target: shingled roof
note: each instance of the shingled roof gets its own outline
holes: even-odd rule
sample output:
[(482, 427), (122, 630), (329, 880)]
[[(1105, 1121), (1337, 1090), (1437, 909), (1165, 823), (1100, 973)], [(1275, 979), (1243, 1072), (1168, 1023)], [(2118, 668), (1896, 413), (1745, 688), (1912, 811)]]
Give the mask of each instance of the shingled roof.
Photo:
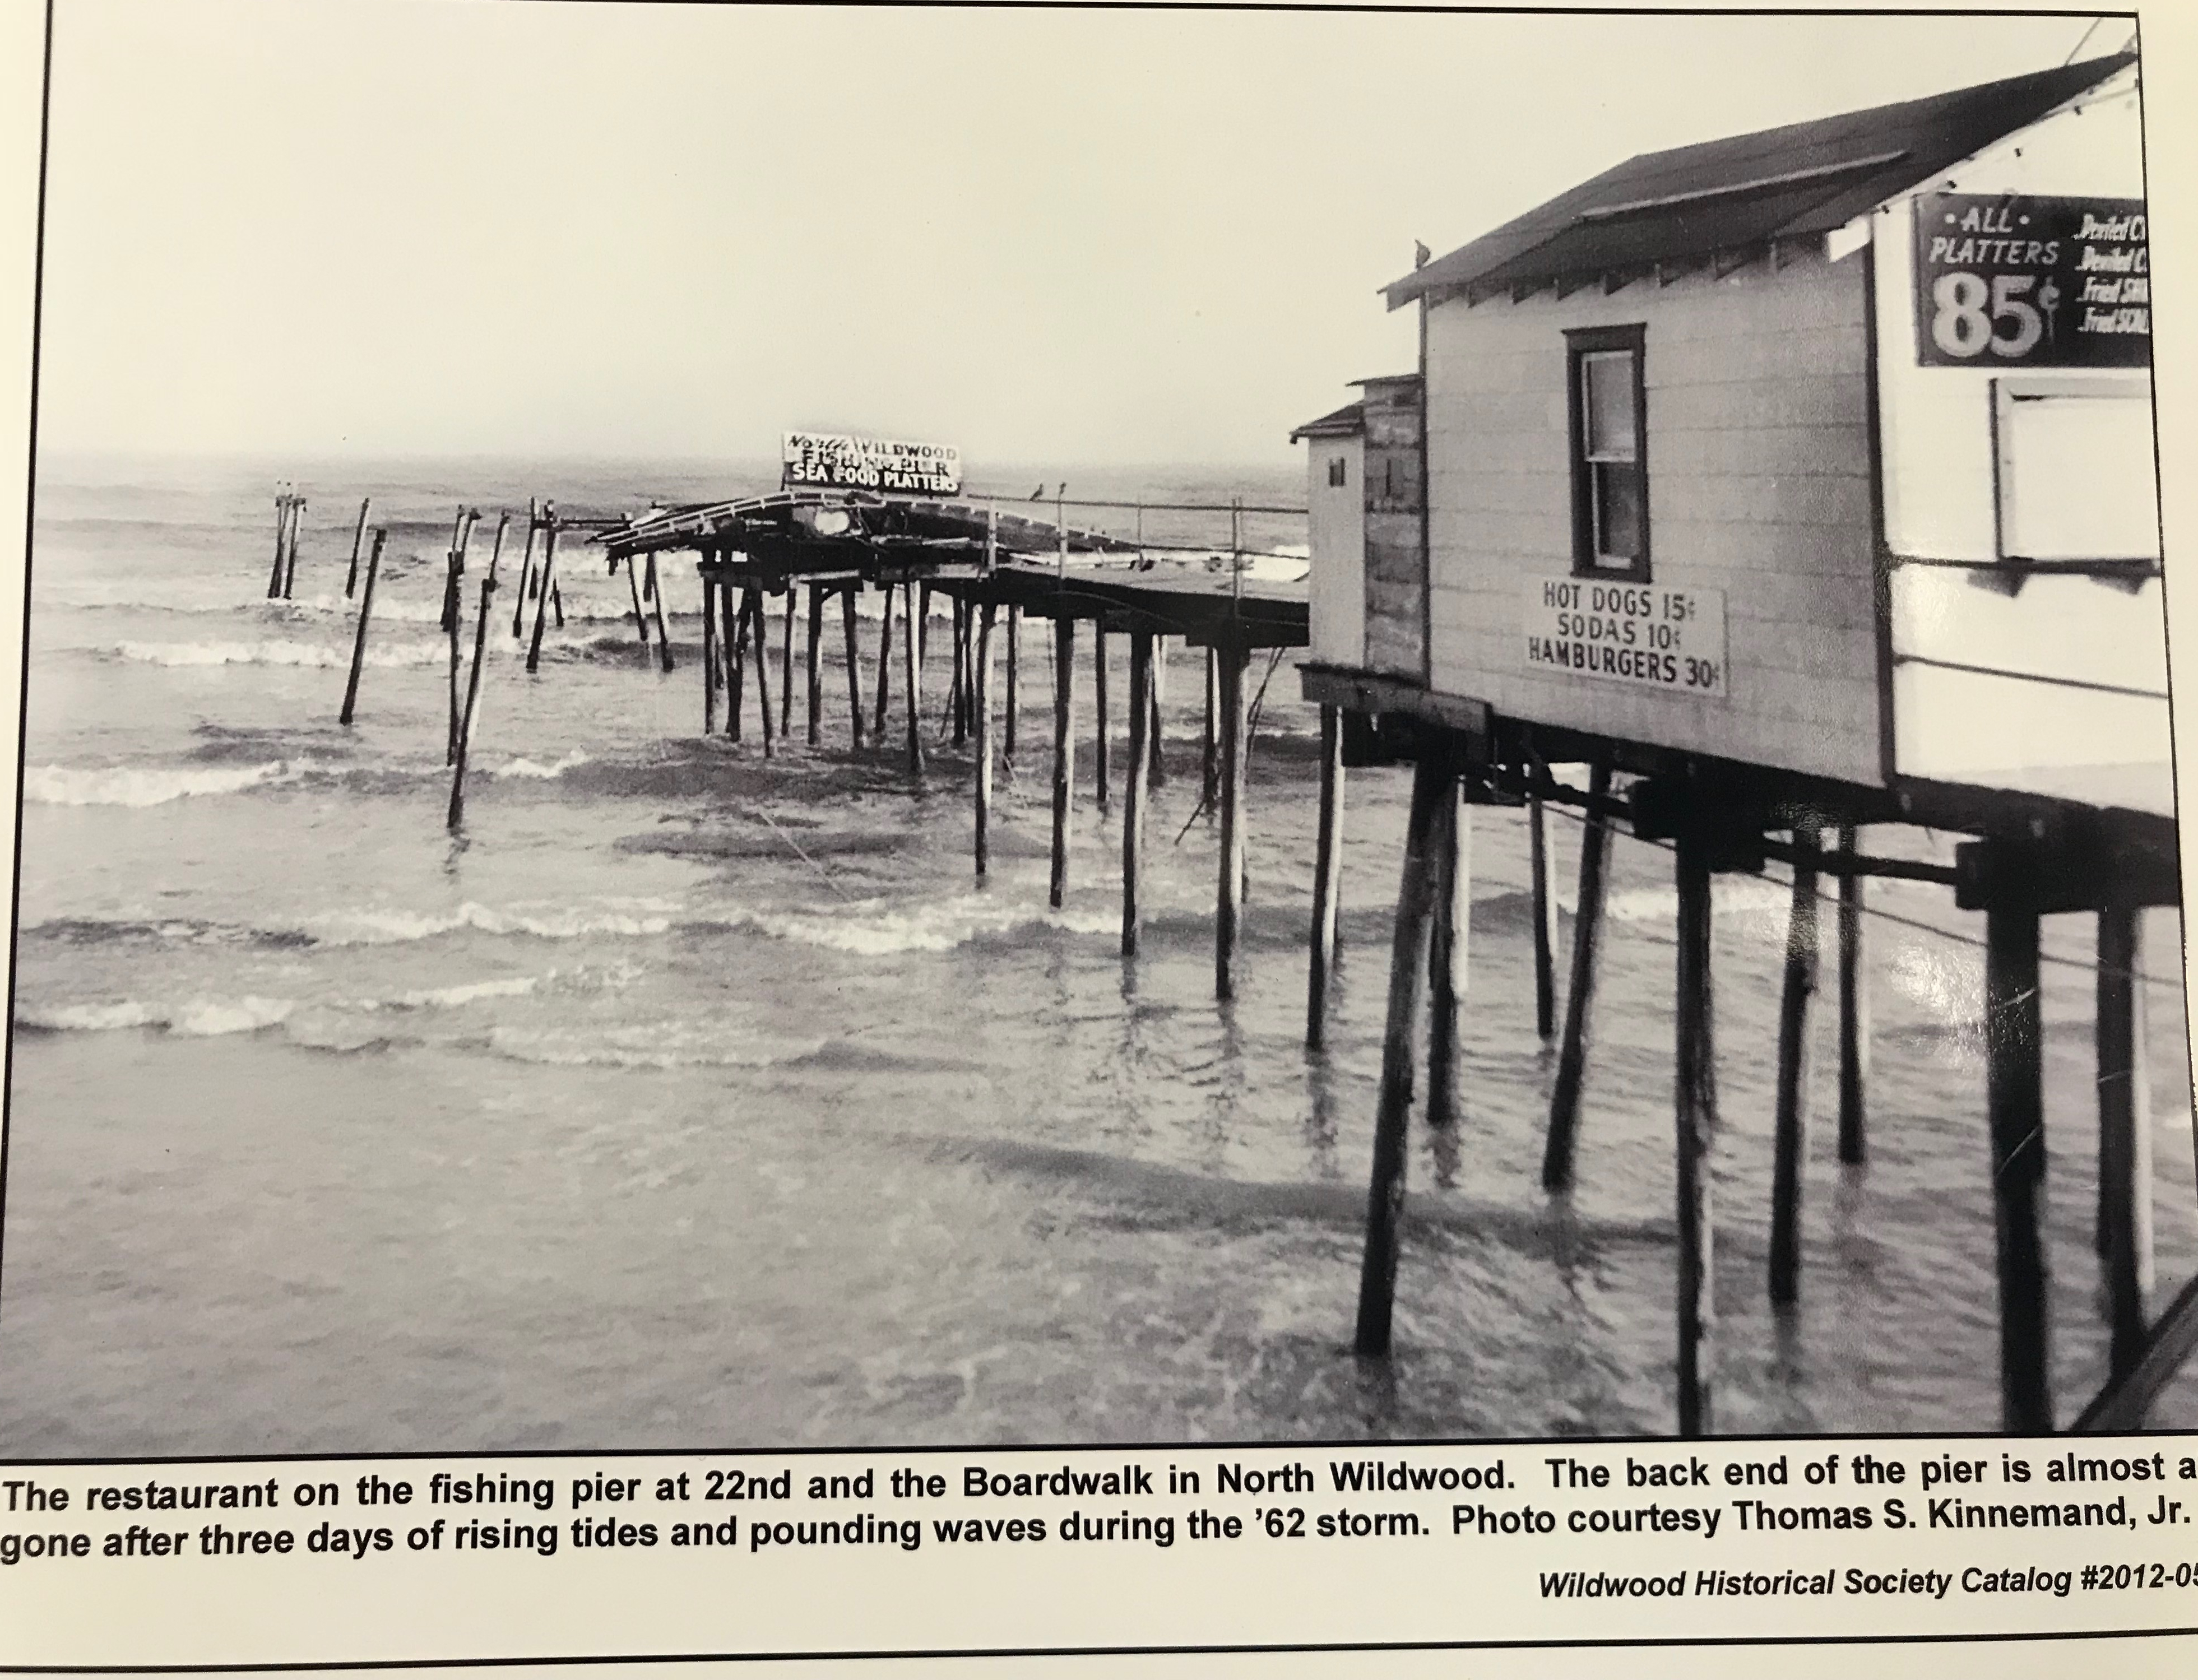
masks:
[(1431, 292), (1461, 287), (1480, 293), (1586, 274), (1605, 273), (1829, 231), (2050, 113), (2136, 61), (2136, 54), (2119, 54), (1933, 96), (1634, 157), (1386, 287), (1392, 310)]

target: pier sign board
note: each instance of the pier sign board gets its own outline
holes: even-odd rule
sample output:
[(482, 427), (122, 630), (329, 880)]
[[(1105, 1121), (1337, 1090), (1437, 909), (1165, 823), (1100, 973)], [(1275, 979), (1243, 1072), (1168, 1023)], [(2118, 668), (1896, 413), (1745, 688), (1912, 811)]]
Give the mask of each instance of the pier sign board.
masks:
[(1925, 193), (1916, 197), (1915, 282), (1920, 363), (1928, 366), (2118, 368), (2149, 366), (2151, 359), (2148, 218), (2143, 199)]
[(1700, 698), (1727, 699), (1724, 596), (1718, 590), (1672, 588), (1582, 577), (1531, 577), (1522, 580), (1521, 612), (1526, 669), (1538, 676), (1590, 677)]
[(962, 468), (958, 449), (951, 445), (869, 439), (853, 435), (788, 432), (782, 435), (783, 485), (851, 489), (930, 495), (957, 495), (962, 488)]

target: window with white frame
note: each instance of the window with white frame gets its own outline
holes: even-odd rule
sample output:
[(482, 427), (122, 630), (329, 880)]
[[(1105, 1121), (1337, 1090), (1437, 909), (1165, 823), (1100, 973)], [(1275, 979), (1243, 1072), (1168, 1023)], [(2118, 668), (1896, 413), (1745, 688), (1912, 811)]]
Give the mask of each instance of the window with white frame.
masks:
[(1647, 581), (1649, 576), (1644, 363), (1645, 328), (1631, 326), (1575, 330), (1567, 334), (1575, 573)]

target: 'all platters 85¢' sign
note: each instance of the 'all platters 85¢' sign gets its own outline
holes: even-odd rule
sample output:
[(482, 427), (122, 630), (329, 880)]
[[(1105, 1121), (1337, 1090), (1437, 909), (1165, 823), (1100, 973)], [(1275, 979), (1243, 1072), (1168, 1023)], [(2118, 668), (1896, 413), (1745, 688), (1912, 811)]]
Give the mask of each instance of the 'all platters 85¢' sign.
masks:
[(2009, 368), (2149, 366), (2151, 349), (2148, 217), (2143, 199), (1924, 193), (1916, 196), (1915, 273), (1919, 360), (1922, 365)]
[(1695, 588), (1680, 589), (1584, 578), (1542, 578), (1522, 579), (1521, 612), (1526, 668), (1532, 675), (1597, 678), (1697, 698), (1727, 698), (1724, 597), (1722, 591)]

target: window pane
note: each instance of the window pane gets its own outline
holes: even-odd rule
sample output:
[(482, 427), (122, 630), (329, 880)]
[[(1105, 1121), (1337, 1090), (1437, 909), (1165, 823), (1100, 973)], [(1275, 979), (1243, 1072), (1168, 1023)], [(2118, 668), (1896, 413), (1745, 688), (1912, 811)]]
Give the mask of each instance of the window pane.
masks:
[(1635, 454), (1634, 375), (1632, 352), (1621, 351), (1589, 353), (1581, 359), (1587, 451), (1591, 459), (1631, 461)]
[(1596, 550), (1600, 558), (1630, 562), (1641, 558), (1641, 475), (1637, 466), (1598, 463), (1590, 468), (1594, 476)]

